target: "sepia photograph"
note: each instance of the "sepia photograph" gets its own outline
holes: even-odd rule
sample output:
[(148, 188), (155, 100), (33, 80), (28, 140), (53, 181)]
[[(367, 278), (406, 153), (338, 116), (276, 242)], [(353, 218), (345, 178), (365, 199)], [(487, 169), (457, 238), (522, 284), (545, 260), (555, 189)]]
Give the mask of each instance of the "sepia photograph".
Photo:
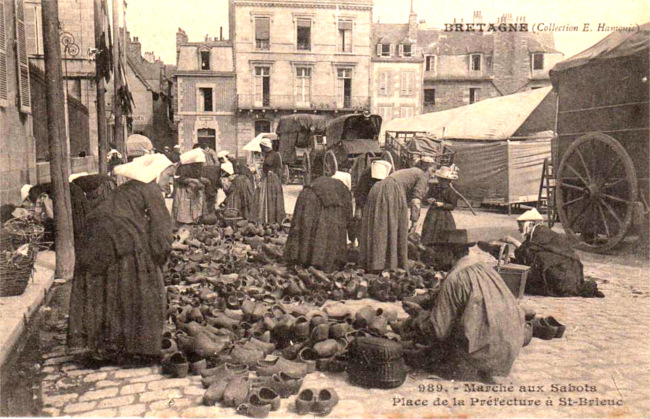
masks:
[(0, 417), (330, 418), (650, 418), (650, 10), (647, 0), (450, 1), (403, 0), (0, 0)]

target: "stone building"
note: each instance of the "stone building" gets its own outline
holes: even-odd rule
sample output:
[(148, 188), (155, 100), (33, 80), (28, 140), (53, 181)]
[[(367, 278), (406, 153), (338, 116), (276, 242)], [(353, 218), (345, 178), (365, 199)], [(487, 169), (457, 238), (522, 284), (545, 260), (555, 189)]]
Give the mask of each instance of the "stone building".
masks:
[(312, 113), (335, 117), (345, 113), (358, 112), (370, 109), (370, 68), (372, 0), (231, 0), (231, 34), (233, 35), (237, 76), (237, 150), (261, 132), (274, 132), (280, 116), (296, 113)]
[[(35, 142), (33, 134), (32, 108), (29, 79), (30, 74), (28, 58), (25, 52), (24, 33), (17, 35), (16, 30), (23, 27), (15, 23), (25, 14), (19, 7), (23, 4), (12, 0), (0, 0), (0, 204), (20, 204), (20, 189), (23, 184), (36, 182)], [(13, 47), (18, 38), (17, 48)]]
[(185, 152), (198, 143), (205, 144), (216, 150), (225, 149), (236, 150), (236, 87), (233, 48), (232, 41), (223, 39), (222, 33), (218, 38), (207, 38), (198, 42), (190, 42), (185, 32), (179, 28), (176, 37), (176, 70), (173, 76), (175, 93), (174, 120), (177, 124), (178, 143)]
[[(504, 32), (447, 32), (436, 29), (419, 29), (417, 39), (418, 53), (424, 58), (423, 113), (438, 111), (465, 105), (487, 98), (506, 95), (550, 85), (548, 72), (555, 64), (563, 59), (563, 54), (554, 48), (554, 39), (551, 33), (540, 34), (520, 31)], [(496, 23), (513, 23), (512, 14), (504, 14)], [(482, 13), (475, 11), (473, 23), (482, 23)], [(516, 17), (515, 23), (524, 23), (526, 18)]]
[(416, 15), (412, 10), (407, 24), (388, 24), (376, 23), (372, 25), (372, 37), (371, 44), (374, 48), (372, 54), (372, 113), (379, 114), (385, 123), (394, 118), (410, 117), (422, 113), (422, 67), (423, 59), (417, 48), (418, 23)]

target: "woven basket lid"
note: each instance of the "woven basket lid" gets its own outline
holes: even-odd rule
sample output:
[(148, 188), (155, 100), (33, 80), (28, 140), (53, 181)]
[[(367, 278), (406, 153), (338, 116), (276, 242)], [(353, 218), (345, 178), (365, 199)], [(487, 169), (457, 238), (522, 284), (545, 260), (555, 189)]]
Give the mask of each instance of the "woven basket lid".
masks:
[(361, 362), (365, 361), (371, 363), (384, 363), (394, 361), (402, 358), (402, 349), (400, 344), (392, 340), (376, 337), (358, 337), (353, 342), (351, 350), (358, 357)]

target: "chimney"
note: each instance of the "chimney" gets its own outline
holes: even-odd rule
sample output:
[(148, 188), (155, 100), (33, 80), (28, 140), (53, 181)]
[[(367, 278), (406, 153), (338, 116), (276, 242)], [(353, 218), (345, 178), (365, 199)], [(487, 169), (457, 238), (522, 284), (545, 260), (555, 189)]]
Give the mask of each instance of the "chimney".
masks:
[(413, 6), (413, 0), (411, 0), (411, 8), (409, 16), (409, 32), (408, 36), (411, 41), (415, 41), (417, 38), (418, 24), (418, 20), (417, 13), (414, 11)]
[(223, 39), (223, 28), (224, 27), (220, 26), (219, 39), (221, 42)]
[(133, 37), (132, 41), (129, 37), (129, 47), (128, 49), (132, 56), (141, 57), (141, 44), (139, 41), (138, 37)]
[(180, 45), (188, 42), (188, 37), (186, 33), (183, 29), (179, 27), (177, 32), (176, 35), (176, 48), (177, 54), (179, 53), (180, 49)]
[(420, 19), (419, 21), (418, 28), (419, 30), (423, 30), (427, 29), (427, 24), (425, 19)]
[(474, 11), (473, 18), (473, 22), (474, 24), (478, 24), (483, 23), (482, 12), (483, 11), (477, 10), (479, 11)]

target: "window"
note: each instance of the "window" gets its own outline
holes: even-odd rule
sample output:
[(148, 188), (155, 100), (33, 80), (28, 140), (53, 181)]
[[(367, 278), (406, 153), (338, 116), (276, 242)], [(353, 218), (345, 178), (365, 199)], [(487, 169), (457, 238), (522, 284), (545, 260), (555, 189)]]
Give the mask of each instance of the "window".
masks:
[(430, 55), (425, 57), (425, 71), (428, 72), (436, 73), (437, 71), (437, 57), (434, 55)]
[(212, 150), (216, 150), (216, 131), (213, 129), (199, 129), (197, 132), (197, 141), (202, 147), (206, 146), (212, 149)]
[(544, 54), (540, 53), (536, 53), (532, 54), (532, 67), (533, 71), (543, 71), (544, 69)]
[(471, 54), (470, 57), (470, 70), (474, 72), (480, 72), (481, 70), (481, 54)]
[(43, 55), (43, 50), (42, 28), (41, 19), (41, 5), (28, 4), (24, 6), (25, 18), (25, 26), (27, 49), (28, 55)]
[(271, 125), (270, 121), (266, 120), (258, 120), (254, 122), (255, 136), (256, 137), (261, 133), (270, 133), (271, 131)]
[(4, 1), (0, 1), (0, 106), (8, 106), (8, 84), (7, 65), (6, 42), (5, 16), (4, 11)]
[(210, 51), (201, 51), (200, 54), (200, 69), (203, 70), (210, 70)]
[(338, 24), (338, 28), (339, 32), (338, 37), (338, 51), (347, 53), (352, 52), (352, 21), (344, 19), (339, 19)]
[(401, 53), (402, 56), (405, 57), (411, 57), (412, 55), (412, 46), (409, 44), (402, 44), (404, 45), (400, 45)]
[(348, 108), (352, 107), (351, 101), (352, 79), (352, 68), (337, 68), (337, 101), (339, 107)]
[(390, 57), (391, 55), (391, 48), (390, 44), (378, 44), (377, 47), (377, 55), (383, 57)]
[(400, 116), (401, 118), (405, 118), (412, 117), (414, 114), (414, 107), (412, 106), (407, 106), (409, 105), (405, 106), (401, 106), (400, 109)]
[(414, 82), (415, 77), (415, 73), (411, 72), (400, 72), (400, 96), (413, 96), (415, 91), (414, 87), (415, 81)]
[(309, 106), (311, 102), (311, 68), (307, 67), (296, 67), (295, 93), (296, 103), (298, 105)]
[(213, 112), (213, 88), (199, 88), (199, 112)]
[(469, 103), (472, 104), (479, 101), (479, 93), (480, 89), (478, 88), (470, 88), (469, 91)]
[(259, 66), (255, 68), (255, 83), (254, 88), (255, 102), (255, 106), (261, 106), (265, 107), (270, 106), (270, 67), (266, 66)]
[[(20, 111), (26, 113), (31, 113), (31, 98), (29, 74), (29, 63), (27, 54), (25, 30), (25, 21), (24, 9), (22, 0), (16, 0), (15, 5), (16, 14), (15, 18), (17, 46), (16, 49), (17, 57), (18, 89), (18, 93), (20, 104)], [(3, 31), (7, 28), (2, 27)]]
[(392, 105), (380, 105), (378, 108), (378, 114), (381, 116), (382, 120), (382, 124), (384, 124), (392, 119), (393, 113), (393, 109)]
[(378, 73), (378, 96), (390, 96), (390, 86), (391, 76), (388, 71), (383, 71)]
[(266, 17), (262, 17), (258, 18), (255, 18), (255, 48), (259, 50), (268, 50), (270, 47), (270, 18)]
[(297, 50), (310, 51), (311, 49), (311, 19), (298, 19), (297, 24)]
[(427, 105), (435, 105), (435, 89), (424, 89), (424, 104)]

